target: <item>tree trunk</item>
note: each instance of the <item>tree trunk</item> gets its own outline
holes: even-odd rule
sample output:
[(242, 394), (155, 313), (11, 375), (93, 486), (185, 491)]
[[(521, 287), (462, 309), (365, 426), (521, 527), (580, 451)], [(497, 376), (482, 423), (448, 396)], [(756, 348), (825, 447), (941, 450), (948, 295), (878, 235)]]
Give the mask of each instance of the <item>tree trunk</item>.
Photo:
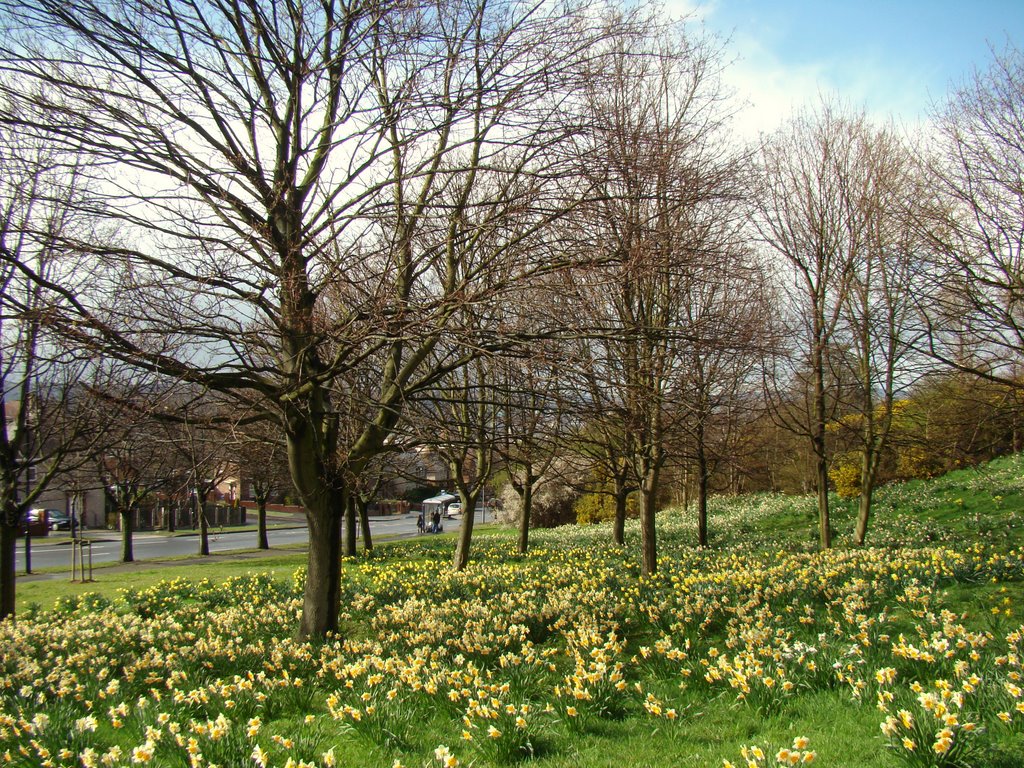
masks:
[(458, 541), (453, 562), (455, 572), (461, 572), (468, 566), (475, 512), (469, 510), (475, 510), (477, 495), (472, 495), (461, 499), (463, 506), (463, 512)]
[(698, 428), (697, 453), (697, 507), (698, 529), (698, 547), (706, 548), (708, 544), (707, 498), (708, 494), (708, 471), (707, 458), (704, 443), (703, 428)]
[(344, 519), (344, 527), (345, 531), (344, 544), (344, 555), (350, 557), (356, 556), (357, 552), (357, 543), (356, 528), (357, 514), (355, 492), (350, 494), (345, 492)]
[(364, 545), (363, 549), (365, 553), (373, 550), (372, 534), (368, 514), (368, 502), (361, 495), (357, 495), (356, 501), (361, 533)]
[(617, 477), (615, 480), (615, 487), (614, 496), (615, 506), (613, 526), (613, 541), (616, 546), (625, 546), (624, 531), (627, 514), (628, 500), (629, 493), (622, 479)]
[(518, 542), (518, 552), (525, 555), (528, 551), (529, 541), (530, 521), (532, 506), (534, 478), (531, 473), (527, 472), (521, 495), (522, 505), (522, 512), (519, 523)]
[(828, 494), (828, 482), (827, 461), (825, 455), (818, 455), (816, 462), (817, 503), (819, 512), (819, 541), (821, 549), (827, 549), (831, 547), (831, 533)]
[(120, 511), (122, 535), (122, 552), (121, 561), (126, 563), (134, 561), (133, 548), (133, 510), (131, 506)]
[(828, 466), (826, 444), (826, 412), (824, 385), (824, 360), (820, 344), (816, 346), (814, 357), (814, 423), (812, 431), (812, 443), (816, 464), (816, 478), (819, 525), (819, 540), (821, 549), (831, 548), (831, 532), (828, 493)]
[(307, 522), (309, 530), (309, 550), (307, 575), (303, 601), (303, 608), (298, 634), (300, 639), (323, 636), (338, 629), (341, 568), (341, 526), (344, 515), (346, 494), (338, 489), (326, 491), (316, 501), (319, 506), (314, 506), (307, 500)]
[(855, 531), (854, 539), (857, 546), (864, 546), (871, 514), (873, 498), (873, 492), (878, 470), (880, 452), (871, 447), (862, 451), (861, 482), (861, 488), (857, 521)]
[(206, 508), (205, 497), (201, 497), (197, 495), (197, 517), (199, 521), (200, 538), (199, 539), (199, 556), (210, 556), (209, 537), (209, 523), (206, 512)]
[[(296, 418), (285, 421), (288, 462), (293, 483), (305, 507), (309, 534), (308, 565), (301, 620), (297, 634), (300, 639), (321, 638), (338, 629), (342, 544), (341, 524), (344, 518), (347, 494), (344, 483), (333, 481), (334, 474), (324, 461), (324, 455), (331, 455), (337, 443), (330, 417), (325, 415), (322, 423), (301, 414)], [(331, 451), (326, 453), (316, 434), (326, 434)], [(320, 404), (314, 396), (309, 407), (317, 405), (317, 411), (327, 413), (326, 404)]]
[(175, 505), (168, 508), (167, 532), (174, 533), (176, 529), (176, 518), (178, 507)]
[(657, 567), (656, 528), (655, 516), (656, 510), (659, 470), (658, 465), (647, 468), (641, 490), (641, 544), (642, 552), (641, 573), (646, 576), (655, 574)]
[(6, 524), (0, 525), (0, 621), (9, 617), (13, 617), (16, 609), (16, 568), (17, 524), (10, 525)]
[(859, 504), (858, 517), (855, 532), (855, 542), (857, 546), (863, 546), (865, 543), (867, 530), (869, 522), (872, 502), (873, 488), (869, 486), (862, 489), (859, 499)]
[(267, 500), (265, 496), (257, 498), (258, 516), (258, 549), (265, 550), (270, 549), (268, 540), (266, 508)]

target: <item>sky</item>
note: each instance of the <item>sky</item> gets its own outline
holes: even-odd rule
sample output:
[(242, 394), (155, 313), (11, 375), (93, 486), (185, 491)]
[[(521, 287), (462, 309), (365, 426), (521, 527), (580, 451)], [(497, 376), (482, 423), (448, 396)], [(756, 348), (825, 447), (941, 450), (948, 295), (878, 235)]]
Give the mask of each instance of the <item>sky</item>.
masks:
[(735, 130), (749, 138), (778, 127), (797, 108), (818, 102), (823, 95), (836, 98), (881, 120), (891, 117), (909, 129), (923, 125), (933, 105), (942, 103), (953, 84), (962, 83), (976, 68), (987, 69), (993, 45), (1000, 52), (1010, 42), (1024, 49), (1024, 0), (894, 0), (885, 3), (878, 0), (669, 0), (667, 10), (673, 14), (688, 13), (719, 37), (728, 39), (725, 55), (732, 60), (725, 73), (726, 82), (750, 105), (741, 112)]

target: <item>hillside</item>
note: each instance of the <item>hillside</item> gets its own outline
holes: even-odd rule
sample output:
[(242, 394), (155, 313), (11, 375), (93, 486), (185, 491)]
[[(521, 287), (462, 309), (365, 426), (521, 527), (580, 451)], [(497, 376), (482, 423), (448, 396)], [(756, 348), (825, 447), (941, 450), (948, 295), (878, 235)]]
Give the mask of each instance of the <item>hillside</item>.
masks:
[(378, 548), (374, 555), (345, 563), (342, 635), (321, 646), (292, 641), (304, 569), (285, 581), (253, 573), (219, 583), (179, 578), (148, 587), (61, 598), (57, 606), (0, 626), (0, 750), (13, 765), (94, 766), (407, 766), (527, 764), (545, 768), (577, 766), (763, 766), (812, 762), (835, 766), (1020, 766), (1024, 747), (1022, 584), (1022, 459), (1016, 457), (941, 478), (884, 489), (868, 549), (846, 547), (844, 512), (836, 513), (839, 547), (824, 553), (815, 552), (811, 501), (768, 495), (716, 500), (712, 513), (713, 549), (695, 550), (693, 522), (679, 509), (662, 512), (659, 572), (641, 579), (632, 528), (625, 551), (612, 547), (607, 526), (538, 531), (530, 555), (517, 556), (507, 535), (482, 536), (475, 544), (473, 565), (463, 574), (450, 571), (451, 539), (432, 537)]

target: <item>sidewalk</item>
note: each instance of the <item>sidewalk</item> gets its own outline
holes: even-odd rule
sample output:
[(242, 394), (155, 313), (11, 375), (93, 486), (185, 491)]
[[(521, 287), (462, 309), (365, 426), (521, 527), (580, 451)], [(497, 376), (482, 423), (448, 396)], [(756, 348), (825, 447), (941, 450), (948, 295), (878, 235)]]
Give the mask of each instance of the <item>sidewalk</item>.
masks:
[[(148, 537), (200, 536), (199, 528), (179, 527), (172, 532), (162, 529), (135, 530), (132, 534), (133, 538)], [(268, 531), (307, 528), (305, 519), (297, 519), (293, 516), (279, 516), (269, 515), (267, 523)], [(78, 537), (95, 541), (120, 541), (122, 537), (120, 531), (116, 529), (88, 528), (83, 531), (78, 531)], [(211, 525), (208, 530), (211, 535), (253, 532), (257, 531), (257, 524), (248, 522), (244, 525), (219, 527)], [(52, 531), (45, 537), (33, 536), (33, 542), (58, 543), (71, 543), (70, 531)], [(416, 512), (390, 515), (368, 515), (370, 521), (382, 522), (416, 517)]]
[[(199, 528), (193, 530), (190, 526), (170, 532), (164, 529), (156, 530), (137, 530), (132, 532), (132, 539), (149, 538), (163, 538), (193, 536), (200, 536)], [(122, 535), (120, 531), (115, 529), (92, 528), (77, 532), (79, 538), (97, 542), (121, 541)], [(208, 530), (210, 536), (226, 534), (247, 533), (253, 533), (257, 531), (257, 526), (248, 524), (243, 526), (219, 527), (211, 526)], [(71, 538), (69, 531), (54, 531), (45, 537), (32, 537), (33, 543), (64, 544), (70, 544)], [(298, 523), (268, 523), (268, 531), (306, 528), (305, 521)]]

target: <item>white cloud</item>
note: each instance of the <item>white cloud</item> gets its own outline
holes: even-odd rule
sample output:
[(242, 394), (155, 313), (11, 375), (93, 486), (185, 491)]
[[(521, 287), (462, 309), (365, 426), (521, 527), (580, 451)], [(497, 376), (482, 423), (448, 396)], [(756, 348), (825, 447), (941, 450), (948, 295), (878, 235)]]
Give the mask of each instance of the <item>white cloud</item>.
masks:
[(675, 19), (684, 18), (700, 22), (704, 21), (715, 12), (718, 0), (709, 0), (705, 2), (698, 0), (666, 0), (663, 6), (663, 12), (667, 17)]
[(934, 56), (914, 54), (912, 40), (903, 41), (909, 48), (892, 49), (887, 36), (870, 34), (856, 26), (863, 15), (843, 15), (840, 20), (853, 25), (840, 35), (833, 26), (818, 30), (818, 25), (828, 23), (829, 17), (812, 21), (756, 5), (747, 6), (727, 0), (672, 0), (665, 10), (673, 16), (690, 10), (692, 18), (719, 32), (726, 40), (724, 82), (735, 94), (738, 111), (733, 129), (740, 139), (752, 139), (775, 130), (800, 109), (814, 108), (824, 99), (839, 100), (854, 110), (864, 109), (872, 119), (882, 122), (892, 119), (912, 130), (926, 122), (931, 100), (943, 96), (933, 91), (938, 74)]
[(752, 51), (748, 46), (747, 52), (725, 70), (723, 78), (727, 86), (733, 90), (740, 106), (734, 122), (735, 131), (741, 138), (752, 139), (763, 133), (771, 133), (803, 106), (816, 103), (823, 93), (828, 93), (828, 88), (823, 86), (823, 74), (820, 67), (797, 67), (781, 64), (764, 49)]
[(893, 120), (909, 128), (918, 127), (926, 121), (930, 96), (925, 79), (910, 72), (895, 72), (875, 57), (865, 56), (855, 61), (834, 57), (803, 64), (786, 63), (758, 41), (748, 37), (737, 37), (730, 43), (730, 52), (738, 58), (723, 73), (725, 84), (733, 90), (740, 105), (734, 127), (739, 138), (756, 139), (760, 134), (772, 132), (801, 109), (814, 108), (824, 99), (837, 99), (854, 110), (864, 109), (870, 118), (878, 122)]

